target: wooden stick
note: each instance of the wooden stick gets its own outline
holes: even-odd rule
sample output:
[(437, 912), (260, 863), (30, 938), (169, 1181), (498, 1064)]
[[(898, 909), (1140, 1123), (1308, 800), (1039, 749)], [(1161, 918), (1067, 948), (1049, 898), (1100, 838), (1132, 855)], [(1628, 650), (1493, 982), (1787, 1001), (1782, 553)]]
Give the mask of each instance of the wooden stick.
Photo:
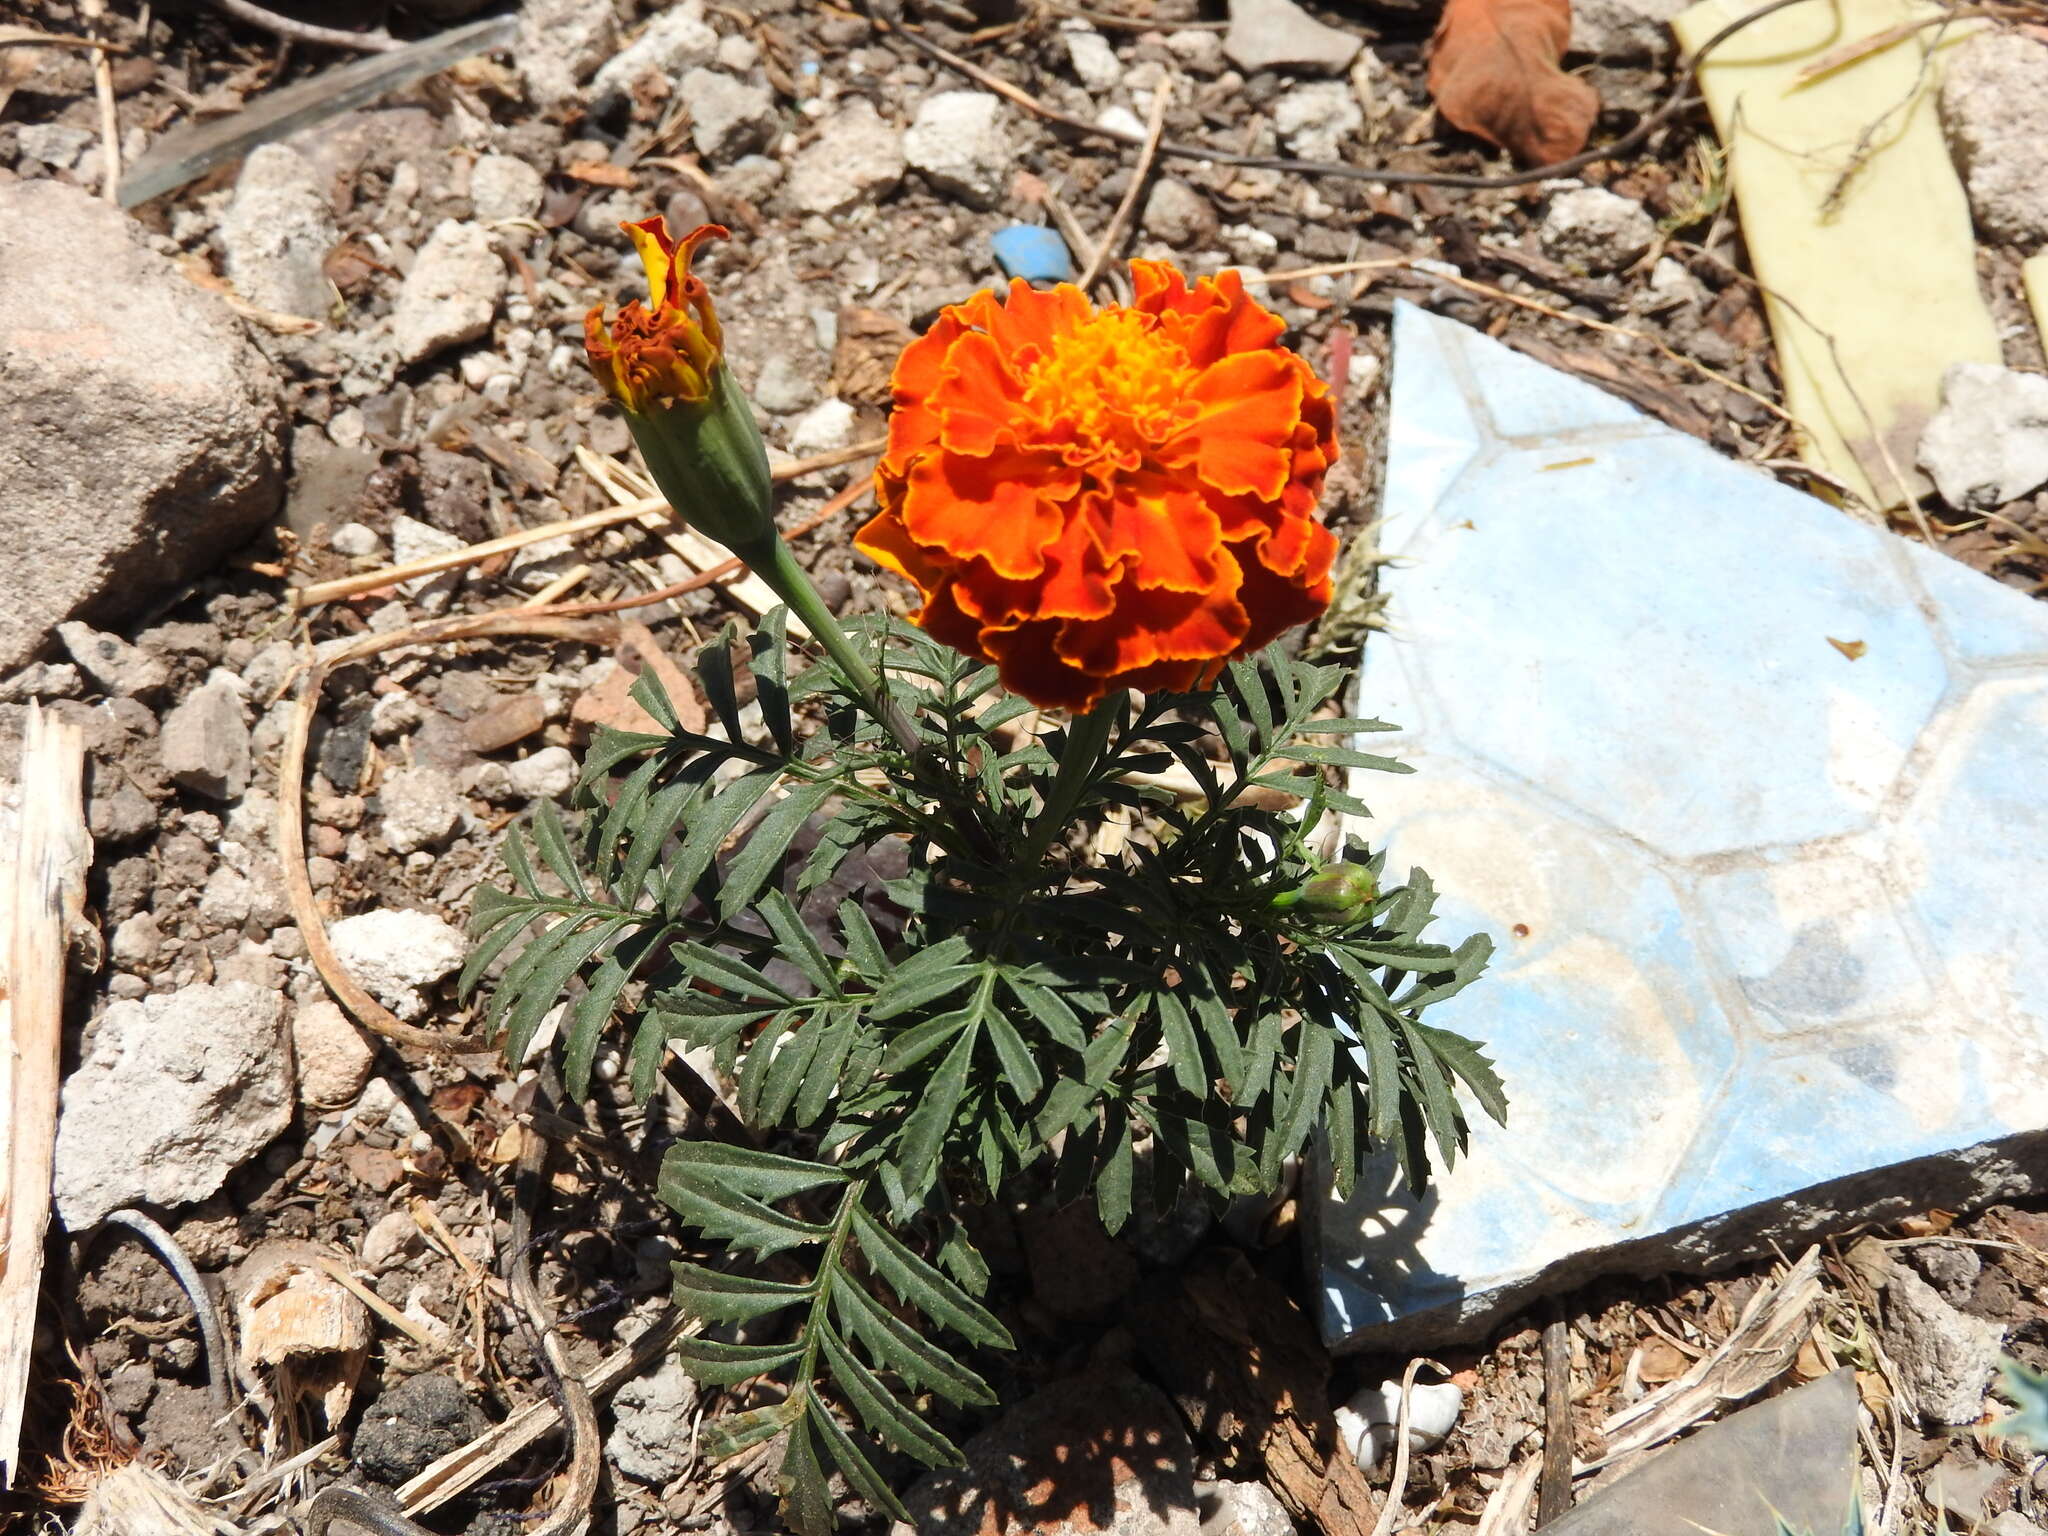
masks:
[(1570, 1353), (1568, 1321), (1560, 1316), (1549, 1323), (1542, 1334), (1542, 1361), (1545, 1431), (1537, 1520), (1539, 1530), (1567, 1512), (1572, 1507), (1572, 1469), (1574, 1441), (1570, 1408)]
[(80, 727), (43, 714), (39, 704), (30, 703), (21, 752), (19, 826), (10, 846), (0, 842), (0, 1047), (0, 1149), (4, 1149), (5, 1188), (0, 1190), (0, 1397), (0, 1486), (11, 1486), (17, 1467), (45, 1239), (50, 1214), (67, 941), (83, 922), (84, 884), (93, 849), (83, 810), (84, 741)]
[(796, 479), (809, 474), (855, 461), (862, 458), (882, 453), (887, 448), (888, 438), (883, 436), (790, 462), (771, 469), (771, 479), (779, 483)]
[(424, 576), (469, 565), (554, 537), (569, 537), (622, 524), (665, 509), (668, 504), (659, 498), (647, 498), (642, 505), (621, 505), (577, 517), (525, 529), (456, 550), (421, 557), (397, 565), (291, 590), (291, 607), (301, 609)]
[(1100, 279), (1129, 225), (1139, 197), (1157, 154), (1167, 110), (1173, 91), (1173, 77), (1169, 74), (1161, 79), (1155, 90), (1145, 137), (1132, 173), (1131, 181), (1098, 242), (1078, 286), (1085, 295)]
[[(528, 1405), (477, 1439), (441, 1457), (396, 1490), (401, 1508), (411, 1516), (429, 1511), (460, 1495), (505, 1461), (542, 1438), (560, 1421), (561, 1412), (553, 1401), (543, 1400)], [(607, 1358), (582, 1379), (592, 1398), (601, 1398), (643, 1370), (679, 1335), (698, 1332), (703, 1325), (671, 1306), (630, 1344)]]

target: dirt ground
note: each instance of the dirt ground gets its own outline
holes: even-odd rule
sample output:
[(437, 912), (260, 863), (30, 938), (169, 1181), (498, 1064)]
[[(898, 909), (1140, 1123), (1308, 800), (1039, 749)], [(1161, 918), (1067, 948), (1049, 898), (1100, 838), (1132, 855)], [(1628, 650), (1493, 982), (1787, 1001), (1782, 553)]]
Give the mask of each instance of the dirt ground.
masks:
[[(293, 140), (327, 188), (340, 239), (323, 263), (333, 305), (317, 322), (251, 313), (248, 328), (286, 380), (292, 482), (275, 530), (120, 627), (168, 672), (153, 696), (106, 702), (90, 682), (44, 702), (87, 726), (97, 847), (89, 893), (110, 953), (77, 982), (67, 1068), (86, 1052), (108, 1004), (236, 978), (310, 1008), (325, 994), (286, 898), (276, 822), (294, 648), (509, 606), (577, 572), (568, 600), (619, 599), (689, 581), (698, 568), (637, 526), (531, 548), (428, 581), (295, 610), (289, 589), (383, 569), (417, 523), (467, 544), (607, 508), (616, 498), (579, 452), (623, 460), (628, 434), (580, 364), (583, 312), (640, 286), (619, 222), (660, 210), (678, 230), (715, 219), (733, 232), (703, 258), (733, 363), (784, 463), (860, 446), (882, 430), (889, 360), (938, 309), (992, 280), (989, 236), (1017, 221), (1104, 230), (1130, 185), (1133, 151), (1010, 110), (1006, 162), (984, 198), (939, 189), (916, 169), (831, 215), (792, 206), (791, 166), (858, 101), (900, 128), (932, 91), (969, 85), (857, 12), (787, 0), (705, 6), (723, 73), (769, 93), (769, 131), (708, 155), (692, 139), (692, 101), (664, 75), (537, 108), (517, 57), (465, 67), (395, 92)], [(511, 1190), (533, 1088), (486, 1050), (444, 1056), (388, 1041), (326, 1065), (354, 1086), (342, 1106), (299, 1100), (287, 1131), (206, 1200), (166, 1212), (175, 1241), (232, 1303), (287, 1241), (342, 1259), (370, 1337), (342, 1399), (315, 1373), (249, 1368), (269, 1406), (219, 1420), (192, 1308), (158, 1260), (121, 1229), (56, 1245), (17, 1526), (69, 1520), (95, 1476), (135, 1455), (212, 1497), (238, 1529), (273, 1529), (312, 1492), (340, 1478), (391, 1488), (544, 1393), (535, 1343), (496, 1277), (514, 1237)], [(1547, 255), (1537, 230), (1554, 189), (1453, 190), (1166, 161), (1155, 172), (1188, 192), (1132, 233), (1124, 252), (1275, 273), (1390, 257), (1442, 263), (1477, 289), (1411, 267), (1287, 278), (1263, 288), (1302, 354), (1339, 381), (1345, 454), (1324, 509), (1354, 551), (1319, 648), (1354, 655), (1371, 620), (1369, 541), (1394, 302), (1419, 302), (1610, 389), (1721, 450), (1794, 478), (1767, 330), (1698, 108), (1579, 179), (1639, 202), (1657, 225), (1654, 246), (1615, 270), (1585, 270)], [(464, 924), (504, 832), (550, 781), (512, 770), (620, 715), (620, 653), (633, 645), (518, 636), (391, 649), (337, 670), (320, 698), (306, 775), (307, 873), (326, 921), (397, 908)], [(1713, 1350), (1771, 1266), (1760, 1262), (1710, 1279), (1609, 1280), (1441, 1358), (1468, 1396), (1458, 1429), (1408, 1470), (1407, 1525), (1461, 1531), (1543, 1439), (1542, 1327), (1568, 1322), (1574, 1449), (1597, 1456), (1605, 1413)], [(1174, 74), (1167, 137), (1275, 154), (1282, 76), (1239, 73), (1189, 35), (1220, 37), (1223, 9), (1191, 0), (1099, 0), (1087, 15), (1050, 0), (980, 11), (944, 1), (911, 10), (927, 35), (1049, 107), (1090, 118)], [(653, 1192), (660, 1153), (697, 1115), (674, 1090), (642, 1108), (617, 1086), (564, 1144), (532, 1255), (580, 1370), (613, 1353), (658, 1313), (680, 1241)], [(349, 55), (279, 38), (205, 4), (0, 4), (0, 21), (71, 35), (98, 28), (128, 49), (113, 68), (119, 128), (133, 150), (194, 114), (225, 115)], [(1893, 1414), (1878, 1301), (1842, 1233), (1827, 1251), (1825, 1297), (1781, 1384), (1855, 1365), (1878, 1454), (1864, 1492), (1911, 1529), (1933, 1529), (1926, 1479), (1941, 1464), (1996, 1467), (1983, 1513), (2041, 1518), (2048, 1471), (1997, 1443)], [(593, 1530), (773, 1530), (772, 1457), (714, 1467), (695, 1454), (696, 1426), (729, 1396), (656, 1380), (620, 1411)], [(1131, 1350), (1123, 1308), (1226, 1234), (1092, 1258), (1111, 1279), (1085, 1306), (1044, 1295), (1033, 1221), (999, 1212), (997, 1308), (1023, 1343), (1016, 1358), (983, 1363), (1007, 1396)], [(403, 366), (375, 341), (420, 247), (441, 221), (478, 218), (472, 167), (486, 153), (525, 161), (545, 183), (536, 212), (492, 227), (508, 286), (486, 335)], [(1943, 1213), (1877, 1235), (1963, 1313), (2000, 1325), (2019, 1359), (2048, 1366), (2048, 1216), (2004, 1208), (1951, 1224)], [(1368, 42), (1364, 125), (1340, 146), (1352, 164), (1484, 174), (1506, 162), (1435, 120), (1422, 81), (1429, 6), (1314, 6)], [(0, 173), (98, 185), (100, 108), (84, 57), (0, 105)], [(908, 605), (851, 547), (868, 457), (785, 480), (778, 512), (800, 555), (841, 610)], [(172, 782), (157, 751), (163, 719), (221, 668), (251, 685), (255, 770), (247, 793), (227, 804)], [(2048, 581), (2048, 495), (1984, 519), (1928, 508), (1946, 552), (2027, 591)], [(232, 163), (135, 211), (158, 245), (203, 286), (226, 284), (222, 229), (237, 171)], [(543, 1441), (434, 1514), (439, 1530), (513, 1531), (545, 1497), (558, 1452)], [(1670, 88), (1670, 58), (1574, 57), (1603, 100), (1596, 142), (1630, 129)], [(622, 614), (680, 660), (747, 606), (724, 580)], [(328, 25), (425, 36), (474, 6), (353, 0), (297, 10)], [(1259, 1272), (1303, 1295), (1287, 1209), (1252, 1244)], [(1119, 83), (1085, 87), (1063, 28), (1082, 23), (1115, 53)], [(2001, 319), (2019, 317), (2018, 251), (1985, 247), (1981, 275)], [(1401, 1359), (1337, 1361), (1331, 1399), (1400, 1372)], [(421, 1023), (466, 1035), (475, 1015), (442, 983)], [(619, 0), (616, 51), (663, 5)], [(2042, 365), (2031, 327), (2009, 324), (2011, 366)], [(25, 699), (0, 703), (0, 741), (18, 739)]]

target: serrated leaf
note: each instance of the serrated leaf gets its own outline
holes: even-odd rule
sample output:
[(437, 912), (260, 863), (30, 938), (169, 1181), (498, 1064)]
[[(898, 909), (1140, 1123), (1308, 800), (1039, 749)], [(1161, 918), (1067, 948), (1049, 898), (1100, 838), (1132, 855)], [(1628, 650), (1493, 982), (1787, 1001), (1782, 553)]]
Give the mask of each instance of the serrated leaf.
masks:
[(786, 635), (788, 609), (779, 603), (761, 617), (748, 641), (751, 655), (750, 667), (756, 683), (756, 701), (764, 723), (783, 754), (793, 757), (795, 749), (787, 676), (788, 647)]
[(959, 1452), (945, 1437), (932, 1430), (907, 1409), (853, 1353), (831, 1327), (821, 1327), (818, 1336), (833, 1385), (857, 1413), (870, 1432), (901, 1453), (911, 1456), (930, 1467), (959, 1465)]
[(771, 809), (751, 831), (722, 872), (717, 908), (722, 919), (729, 921), (743, 912), (780, 866), (794, 838), (836, 789), (829, 780), (799, 784)]
[(1008, 1084), (1018, 1102), (1028, 1104), (1042, 1091), (1044, 1080), (1027, 1044), (1013, 1023), (998, 1009), (991, 1008), (984, 1014), (984, 1023)]
[(657, 671), (651, 666), (644, 666), (629, 691), (629, 696), (643, 708), (658, 724), (672, 734), (679, 730), (679, 718)]
[(835, 1524), (828, 1472), (823, 1461), (831, 1454), (823, 1445), (817, 1422), (829, 1414), (822, 1404), (809, 1403), (793, 1423), (777, 1479), (778, 1511), (782, 1520), (797, 1536), (830, 1536)]
[(872, 1021), (881, 1022), (929, 1005), (948, 997), (984, 976), (984, 967), (978, 963), (913, 970), (907, 963), (892, 974), (886, 984), (875, 993), (867, 1014)]
[(845, 1476), (850, 1487), (864, 1500), (881, 1513), (896, 1521), (908, 1522), (909, 1515), (865, 1452), (821, 1404), (807, 1418), (807, 1427), (815, 1430), (820, 1444)]
[(976, 1015), (972, 1009), (960, 1009), (933, 1017), (889, 1037), (880, 1065), (880, 1071), (892, 1075), (900, 1073), (947, 1045), (974, 1021)]
[(692, 977), (746, 997), (771, 998), (781, 1003), (792, 1003), (797, 1000), (769, 979), (765, 974), (735, 957), (691, 940), (678, 945), (674, 953)]
[(588, 901), (588, 894), (553, 801), (543, 799), (537, 806), (532, 817), (532, 828), (536, 849), (548, 868), (579, 901)]
[(776, 941), (778, 957), (798, 969), (819, 993), (836, 998), (839, 994), (834, 963), (823, 951), (809, 925), (782, 891), (772, 886), (759, 900), (755, 911), (767, 924)]
[(1504, 1085), (1492, 1063), (1476, 1042), (1446, 1030), (1416, 1022), (1409, 1026), (1412, 1033), (1425, 1041), (1436, 1056), (1471, 1092), (1481, 1107), (1496, 1123), (1505, 1125), (1508, 1103)]
[(803, 1352), (802, 1343), (738, 1344), (721, 1342), (698, 1336), (678, 1339), (673, 1347), (674, 1352), (690, 1376), (701, 1383), (718, 1386), (736, 1385), (794, 1362)]
[(1200, 1097), (1208, 1092), (1210, 1084), (1193, 1024), (1183, 1004), (1170, 992), (1161, 992), (1154, 998), (1174, 1081), (1187, 1093)]
[(904, 1120), (894, 1159), (908, 1189), (922, 1189), (936, 1168), (938, 1159), (965, 1092), (968, 1073), (981, 1032), (979, 1024), (969, 1024), (928, 1082), (914, 1109)]
[(1132, 1210), (1133, 1155), (1127, 1117), (1121, 1105), (1110, 1105), (1105, 1113), (1104, 1142), (1106, 1151), (1095, 1185), (1096, 1207), (1104, 1229), (1113, 1237), (1129, 1218)]
[(732, 649), (737, 643), (737, 628), (729, 622), (706, 644), (700, 649), (696, 673), (706, 698), (724, 729), (728, 740), (736, 744), (745, 740), (740, 718), (733, 673)]
[(1085, 1050), (1088, 1038), (1078, 1016), (1053, 990), (1025, 980), (1013, 973), (1004, 973), (1004, 983), (1016, 998), (1032, 1015), (1054, 1040), (1077, 1051)]
[(609, 1020), (622, 992), (650, 951), (673, 931), (666, 925), (651, 925), (621, 937), (587, 980), (585, 993), (572, 1004), (562, 1065), (563, 1077), (570, 1099), (580, 1101), (588, 1096), (590, 1075), (604, 1026)]
[(826, 1184), (845, 1185), (849, 1176), (840, 1169), (809, 1161), (719, 1142), (685, 1141), (673, 1144), (664, 1157), (662, 1178), (672, 1175), (715, 1183), (763, 1199), (782, 1199)]
[(676, 1262), (671, 1265), (674, 1279), (673, 1292), (675, 1303), (692, 1316), (708, 1322), (733, 1323), (752, 1321), (816, 1296), (816, 1282), (798, 1284), (768, 1280), (746, 1274), (715, 1271), (693, 1263)]
[(848, 1284), (834, 1287), (832, 1303), (846, 1329), (864, 1345), (876, 1363), (892, 1371), (915, 1388), (932, 1391), (958, 1406), (994, 1404), (994, 1395), (980, 1377), (880, 1305), (856, 1285)]
[[(671, 888), (691, 889), (702, 878), (736, 827), (781, 776), (778, 767), (755, 768), (720, 786), (694, 806), (683, 844), (669, 865), (665, 875)], [(629, 883), (634, 867), (640, 863), (641, 851), (637, 844), (628, 871)]]
[(1274, 1135), (1268, 1140), (1268, 1154), (1261, 1160), (1261, 1174), (1266, 1180), (1277, 1182), (1282, 1162), (1300, 1152), (1324, 1108), (1333, 1069), (1336, 1037), (1331, 1029), (1306, 1016), (1296, 1024), (1297, 1043), (1294, 1070), (1288, 1081), (1286, 1108), (1277, 1118)]
[(1011, 1337), (996, 1318), (936, 1268), (918, 1256), (864, 1208), (858, 1208), (852, 1217), (856, 1239), (871, 1268), (902, 1298), (941, 1325), (982, 1347), (1009, 1349), (1015, 1347)]

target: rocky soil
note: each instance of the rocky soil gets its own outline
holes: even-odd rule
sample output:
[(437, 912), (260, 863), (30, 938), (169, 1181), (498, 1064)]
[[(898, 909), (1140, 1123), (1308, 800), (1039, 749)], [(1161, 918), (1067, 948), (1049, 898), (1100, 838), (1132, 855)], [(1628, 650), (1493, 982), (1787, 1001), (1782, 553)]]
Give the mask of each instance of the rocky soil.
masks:
[[(513, 821), (568, 792), (591, 725), (626, 720), (633, 672), (686, 657), (747, 606), (740, 588), (713, 580), (575, 633), (400, 643), (336, 667), (317, 700), (303, 786), (279, 781), (308, 656), (550, 594), (597, 602), (690, 583), (699, 566), (635, 524), (545, 543), (306, 608), (290, 592), (612, 506), (592, 460), (624, 459), (629, 438), (581, 366), (583, 314), (640, 286), (621, 219), (729, 226), (700, 264), (779, 462), (834, 456), (881, 431), (889, 366), (905, 338), (995, 275), (990, 237), (1017, 222), (1099, 234), (1131, 186), (1133, 150), (1055, 126), (919, 52), (857, 10), (787, 1), (527, 0), (513, 45), (274, 142), (124, 214), (100, 196), (111, 171), (184, 122), (230, 115), (349, 57), (192, 5), (0, 4), (0, 22), (119, 44), (99, 78), (88, 50), (0, 45), (0, 784), (33, 704), (85, 730), (100, 960), (77, 973), (56, 1183), (59, 1216), (26, 1473), (10, 1508), (70, 1513), (95, 1476), (139, 1451), (248, 1529), (271, 1528), (336, 1479), (390, 1489), (545, 1392), (535, 1343), (497, 1278), (507, 1258), (532, 1258), (580, 1369), (618, 1350), (657, 1317), (679, 1241), (652, 1192), (661, 1149), (697, 1122), (677, 1092), (643, 1106), (608, 1088), (563, 1149), (531, 1254), (513, 1254), (512, 1184), (537, 1083), (474, 1041), (450, 1054), (369, 1035), (335, 1005), (291, 901), (279, 805), (304, 793), (306, 877), (340, 965), (402, 1022), (463, 1038), (475, 1015), (453, 992), (471, 899)], [(1696, 113), (1571, 182), (1475, 192), (1163, 159), (1141, 194), (1125, 252), (1282, 275), (1261, 291), (1340, 391), (1345, 458), (1325, 507), (1352, 547), (1340, 600), (1313, 644), (1346, 655), (1369, 626), (1373, 490), (1393, 303), (1424, 303), (1597, 382), (1731, 454), (1776, 467), (1790, 458), (1760, 301)], [(1164, 0), (928, 2), (911, 13), (927, 35), (1051, 109), (1137, 131), (1166, 87), (1166, 136), (1251, 152), (1470, 174), (1504, 165), (1434, 121), (1422, 83), (1430, 10), (1409, 0), (1318, 8)], [(1279, 1532), (1293, 1522), (1225, 1441), (1175, 1412), (1145, 1346), (1148, 1299), (1234, 1253), (1282, 1293), (1303, 1294), (1291, 1205), (1229, 1229), (1162, 1221), (1117, 1244), (1029, 1209), (988, 1213), (1001, 1309), (1024, 1348), (985, 1367), (1018, 1410), (976, 1443), (966, 1477), (997, 1481), (1047, 1436), (1145, 1431), (1149, 1452), (1120, 1530)], [(2038, 1530), (2048, 1472), (1952, 1429), (1985, 1413), (1984, 1338), (2048, 1364), (2048, 1218), (2007, 1210), (1878, 1234), (1908, 1246), (1832, 1255), (1826, 1334), (1785, 1379), (1851, 1362), (1914, 1521), (1965, 1487), (1999, 1536)], [(720, 1467), (697, 1454), (695, 1426), (715, 1404), (670, 1365), (644, 1372), (611, 1398), (596, 1531), (775, 1529), (771, 1449)], [(2018, 260), (2048, 239), (2040, 176), (2048, 43), (1995, 39), (1949, 110), (1983, 232), (1982, 271), (2015, 369), (2044, 363), (2019, 295)], [(1603, 1412), (1724, 1338), (1760, 1270), (1608, 1287), (1567, 1299), (1575, 1448), (1592, 1457)], [(1543, 1316), (1443, 1359), (1465, 1394), (1458, 1426), (1408, 1474), (1410, 1518), (1462, 1530), (1543, 1438)], [(1949, 553), (2027, 590), (2048, 582), (2048, 497), (2013, 454), (2048, 418), (2036, 404), (1986, 437), (1962, 425), (1925, 510)], [(1625, 131), (1664, 96), (1672, 60), (1657, 0), (1593, 0), (1579, 8), (1574, 56), (1606, 103), (1597, 138)], [(779, 513), (829, 600), (847, 610), (906, 604), (851, 548), (864, 457), (787, 478)], [(242, 1357), (209, 1362), (186, 1297), (113, 1211), (153, 1210), (242, 1325)], [(440, 1529), (519, 1530), (557, 1464), (545, 1441), (435, 1513)], [(294, 15), (419, 38), (477, 9), (461, 0), (347, 0)], [(1322, 1362), (1332, 1403), (1400, 1374), (1402, 1360)], [(209, 1370), (227, 1369), (238, 1414), (208, 1407)], [(1935, 1361), (1899, 1415), (1890, 1404), (1922, 1355)], [(924, 1483), (911, 1498), (937, 1524), (949, 1488)]]

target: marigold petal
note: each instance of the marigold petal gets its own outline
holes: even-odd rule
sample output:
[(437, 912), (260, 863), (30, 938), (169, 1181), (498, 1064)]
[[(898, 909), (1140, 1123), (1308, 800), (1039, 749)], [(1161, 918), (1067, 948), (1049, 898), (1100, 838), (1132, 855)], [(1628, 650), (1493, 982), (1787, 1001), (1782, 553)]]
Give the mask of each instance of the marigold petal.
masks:
[(1248, 614), (1253, 616), (1242, 642), (1243, 651), (1257, 650), (1296, 626), (1317, 619), (1327, 607), (1333, 591), (1329, 576), (1336, 548), (1335, 536), (1319, 524), (1312, 524), (1313, 534), (1301, 574), (1289, 575), (1276, 572), (1250, 550), (1240, 550), (1243, 576), (1239, 594)]
[(910, 468), (900, 512), (910, 538), (957, 561), (982, 558), (1001, 576), (1017, 579), (1040, 576), (1045, 567), (1044, 551), (1062, 534), (1065, 520), (1059, 502), (1073, 495), (1080, 481), (1056, 456), (1003, 447), (980, 457), (934, 450), (921, 455)]
[(1103, 543), (1110, 556), (1130, 556), (1132, 577), (1139, 586), (1189, 592), (1204, 590), (1219, 579), (1216, 557), (1225, 541), (1221, 520), (1198, 490), (1174, 477), (1142, 472), (1125, 477), (1117, 495), (1092, 497), (1094, 513), (1107, 523)]
[(1027, 618), (1070, 619), (1100, 619), (1115, 611), (1115, 581), (1122, 568), (1108, 559), (1094, 533), (1092, 518), (1070, 515), (1059, 538), (1046, 550), (1044, 572), (1032, 580), (1007, 580), (981, 561), (971, 561), (958, 568), (954, 576), (955, 595), (962, 608), (988, 626), (1010, 628)]
[(1021, 383), (991, 336), (977, 330), (962, 333), (948, 350), (936, 387), (929, 394), (931, 408), (939, 418), (939, 437), (949, 451), (972, 455), (990, 454), (1010, 424), (1023, 393)]
[(1301, 396), (1300, 379), (1285, 357), (1269, 352), (1230, 356), (1204, 370), (1187, 392), (1196, 405), (1196, 415), (1183, 437), (1195, 443), (1197, 472), (1212, 486), (1227, 495), (1252, 495), (1268, 500), (1278, 498), (1288, 478), (1290, 458), (1286, 450), (1299, 415)]
[(988, 656), (996, 663), (1004, 686), (1043, 708), (1063, 708), (1079, 712), (1093, 707), (1109, 690), (1104, 681), (1065, 661), (1055, 650), (1054, 640), (1059, 625), (1041, 621), (998, 634), (983, 634)]
[(1103, 620), (1070, 622), (1063, 625), (1056, 645), (1062, 658), (1092, 675), (1109, 677), (1164, 661), (1213, 659), (1238, 653), (1252, 622), (1238, 595), (1240, 584), (1235, 557), (1225, 548), (1217, 557), (1227, 572), (1214, 587), (1193, 594), (1141, 588), (1127, 582), (1119, 591), (1116, 612)]
[(900, 517), (892, 509), (877, 512), (854, 536), (855, 546), (885, 568), (911, 581), (926, 598), (946, 580), (945, 569), (908, 535)]

